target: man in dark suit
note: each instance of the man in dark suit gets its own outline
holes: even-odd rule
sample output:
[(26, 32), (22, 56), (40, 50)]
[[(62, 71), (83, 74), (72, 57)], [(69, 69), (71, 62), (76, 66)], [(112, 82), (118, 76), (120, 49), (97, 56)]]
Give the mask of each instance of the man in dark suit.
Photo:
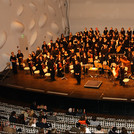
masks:
[(75, 77), (77, 81), (77, 85), (80, 85), (81, 81), (81, 66), (77, 60), (76, 59), (74, 67), (74, 71)]
[(48, 72), (51, 73), (51, 80), (54, 81), (55, 81), (55, 65), (54, 60), (52, 55), (51, 55), (49, 60), (48, 63)]

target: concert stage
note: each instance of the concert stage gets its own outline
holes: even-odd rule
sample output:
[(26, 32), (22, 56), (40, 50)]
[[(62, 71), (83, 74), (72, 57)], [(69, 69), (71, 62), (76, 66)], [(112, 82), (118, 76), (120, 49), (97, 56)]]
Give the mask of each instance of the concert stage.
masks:
[[(65, 74), (65, 77), (68, 79), (62, 79), (58, 77), (56, 77), (56, 81), (50, 81), (50, 77), (44, 78), (39, 78), (39, 76), (31, 76), (28, 72), (28, 74), (24, 71), (22, 70), (21, 72), (20, 69), (17, 75), (12, 75), (4, 80), (4, 81), (0, 83), (3, 86), (16, 88), (19, 90), (25, 90), (35, 92), (39, 92), (43, 94), (51, 94), (69, 97), (76, 98), (88, 99), (101, 100), (105, 100), (124, 101), (134, 101), (134, 80), (130, 79), (126, 84), (124, 87), (119, 85), (119, 81), (115, 81), (114, 83), (109, 79), (111, 78), (106, 78), (104, 73), (102, 76), (98, 75), (98, 77), (90, 77), (90, 75), (82, 75), (81, 84), (82, 85), (76, 85), (76, 80), (73, 76), (73, 74)], [(94, 81), (101, 81), (102, 83), (100, 87), (98, 89), (94, 88), (84, 88), (85, 83), (89, 80)]]

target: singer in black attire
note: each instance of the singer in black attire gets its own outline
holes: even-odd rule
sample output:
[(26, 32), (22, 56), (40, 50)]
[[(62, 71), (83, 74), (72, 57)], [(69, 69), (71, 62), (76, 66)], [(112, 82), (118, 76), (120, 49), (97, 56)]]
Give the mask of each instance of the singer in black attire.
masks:
[(17, 58), (16, 57), (14, 54), (14, 52), (11, 52), (10, 60), (12, 63), (12, 69), (14, 74), (17, 74), (17, 66), (16, 62)]
[(30, 53), (28, 59), (27, 57), (27, 62), (30, 69), (30, 73), (31, 75), (35, 73), (34, 72), (32, 68), (34, 66), (33, 63), (31, 54)]
[(23, 52), (22, 54), (20, 50), (18, 50), (17, 56), (19, 64), (19, 69), (22, 70), (23, 70), (23, 64), (22, 66), (23, 58)]
[(74, 74), (77, 81), (77, 85), (80, 85), (81, 83), (81, 66), (77, 60), (75, 61), (74, 70)]

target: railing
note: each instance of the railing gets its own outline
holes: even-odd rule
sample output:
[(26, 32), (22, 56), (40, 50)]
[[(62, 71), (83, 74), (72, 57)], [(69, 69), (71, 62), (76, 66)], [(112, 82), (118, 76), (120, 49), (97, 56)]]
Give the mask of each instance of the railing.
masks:
[(11, 71), (10, 62), (8, 62), (6, 66), (2, 72), (3, 72), (7, 69), (9, 69), (4, 75), (1, 80), (2, 82), (4, 80)]

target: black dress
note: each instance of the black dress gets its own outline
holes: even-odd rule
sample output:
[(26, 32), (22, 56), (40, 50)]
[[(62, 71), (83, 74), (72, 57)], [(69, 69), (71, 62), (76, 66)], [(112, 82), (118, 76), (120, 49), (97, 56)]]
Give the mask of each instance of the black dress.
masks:
[(10, 60), (12, 63), (12, 69), (14, 74), (17, 74), (17, 67), (16, 60), (16, 56), (10, 56)]

